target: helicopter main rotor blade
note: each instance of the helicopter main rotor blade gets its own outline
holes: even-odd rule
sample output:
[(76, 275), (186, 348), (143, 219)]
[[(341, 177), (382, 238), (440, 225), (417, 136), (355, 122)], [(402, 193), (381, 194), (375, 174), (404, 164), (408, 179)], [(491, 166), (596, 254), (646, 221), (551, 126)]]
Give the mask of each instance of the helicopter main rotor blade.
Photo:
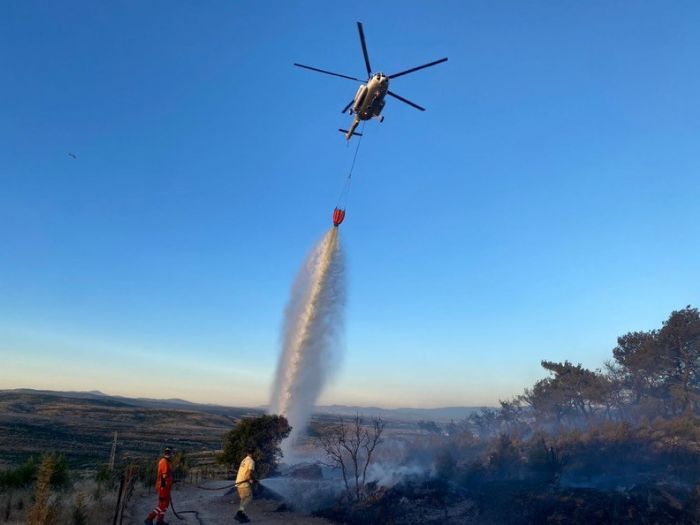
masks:
[(371, 68), (368, 55), (362, 23), (361, 22), (357, 22), (358, 29), (362, 47), (365, 62), (368, 76), (368, 79), (371, 75)]
[(411, 106), (412, 106), (421, 111), (425, 111), (425, 108), (422, 107), (398, 95), (390, 91), (387, 91), (387, 94)]
[(362, 82), (360, 79), (353, 77), (324, 70), (317, 68), (297, 63), (295, 63), (292, 65), (299, 67), (326, 74), (352, 80)]
[(347, 112), (347, 111), (351, 106), (354, 102), (354, 99), (352, 99), (345, 107), (341, 112), (343, 114)]
[(449, 59), (446, 57), (430, 63), (429, 63), (416, 67), (394, 74), (388, 76), (389, 79), (391, 79), (410, 73), (414, 72), (418, 70), (433, 66), (446, 61)]

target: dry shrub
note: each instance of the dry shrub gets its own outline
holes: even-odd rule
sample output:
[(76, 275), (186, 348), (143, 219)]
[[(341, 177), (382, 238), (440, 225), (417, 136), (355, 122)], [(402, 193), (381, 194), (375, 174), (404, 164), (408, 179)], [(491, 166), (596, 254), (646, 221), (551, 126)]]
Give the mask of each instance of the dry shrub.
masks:
[(71, 515), (73, 525), (87, 525), (87, 513), (86, 496), (83, 492), (79, 492), (76, 496), (74, 504), (72, 510), (72, 517)]
[(42, 460), (38, 473), (35, 491), (34, 503), (27, 512), (27, 525), (52, 525), (57, 523), (57, 519), (60, 512), (60, 504), (55, 496), (51, 491), (51, 481), (55, 474), (57, 466), (56, 458), (52, 455), (45, 455)]

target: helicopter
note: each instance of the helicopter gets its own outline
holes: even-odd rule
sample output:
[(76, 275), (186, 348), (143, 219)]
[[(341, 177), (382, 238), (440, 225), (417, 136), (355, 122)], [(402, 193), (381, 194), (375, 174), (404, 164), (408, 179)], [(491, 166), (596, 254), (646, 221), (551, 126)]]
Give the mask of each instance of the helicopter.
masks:
[(353, 135), (362, 136), (355, 131), (361, 121), (368, 120), (375, 118), (382, 122), (384, 118), (381, 114), (385, 104), (385, 96), (388, 95), (401, 101), (421, 111), (426, 111), (424, 108), (388, 90), (390, 80), (413, 72), (439, 64), (448, 60), (447, 57), (393, 74), (389, 75), (379, 72), (372, 74), (362, 23), (357, 21), (358, 30), (368, 77), (365, 81), (357, 78), (297, 63), (294, 66), (363, 83), (359, 87), (354, 97), (340, 113), (344, 114), (348, 112), (355, 117), (348, 130), (338, 129), (345, 134), (346, 138), (349, 142)]

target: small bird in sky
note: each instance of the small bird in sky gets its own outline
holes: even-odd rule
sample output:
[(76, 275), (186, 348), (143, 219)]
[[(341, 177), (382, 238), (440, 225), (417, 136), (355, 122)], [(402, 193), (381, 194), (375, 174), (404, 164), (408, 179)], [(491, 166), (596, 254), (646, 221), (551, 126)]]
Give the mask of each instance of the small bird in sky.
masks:
[(72, 158), (73, 159), (77, 159), (77, 156), (76, 155), (72, 153), (68, 153), (68, 156)]

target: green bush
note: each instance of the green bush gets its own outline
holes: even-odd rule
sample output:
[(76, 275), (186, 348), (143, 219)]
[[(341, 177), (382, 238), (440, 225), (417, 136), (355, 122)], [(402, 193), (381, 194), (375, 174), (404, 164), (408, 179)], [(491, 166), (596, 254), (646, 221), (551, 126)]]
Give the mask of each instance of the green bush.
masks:
[(36, 480), (37, 474), (37, 465), (35, 459), (31, 456), (23, 465), (15, 469), (0, 471), (0, 489), (4, 490), (20, 488), (30, 485)]
[(106, 463), (100, 466), (95, 475), (95, 480), (99, 486), (103, 486), (107, 488), (111, 489), (115, 487), (117, 478), (114, 470), (110, 469)]
[(60, 454), (55, 456), (54, 457), (54, 466), (50, 481), (51, 486), (56, 489), (63, 489), (67, 488), (70, 482), (68, 463), (64, 454)]
[(233, 465), (235, 470), (246, 455), (246, 451), (250, 446), (256, 450), (253, 456), (256, 463), (256, 476), (262, 478), (274, 471), (278, 461), (282, 454), (279, 446), (282, 440), (290, 434), (291, 428), (284, 416), (272, 415), (262, 415), (264, 416), (245, 418), (239, 421), (234, 428), (225, 435), (223, 452), (219, 458), (220, 463)]

